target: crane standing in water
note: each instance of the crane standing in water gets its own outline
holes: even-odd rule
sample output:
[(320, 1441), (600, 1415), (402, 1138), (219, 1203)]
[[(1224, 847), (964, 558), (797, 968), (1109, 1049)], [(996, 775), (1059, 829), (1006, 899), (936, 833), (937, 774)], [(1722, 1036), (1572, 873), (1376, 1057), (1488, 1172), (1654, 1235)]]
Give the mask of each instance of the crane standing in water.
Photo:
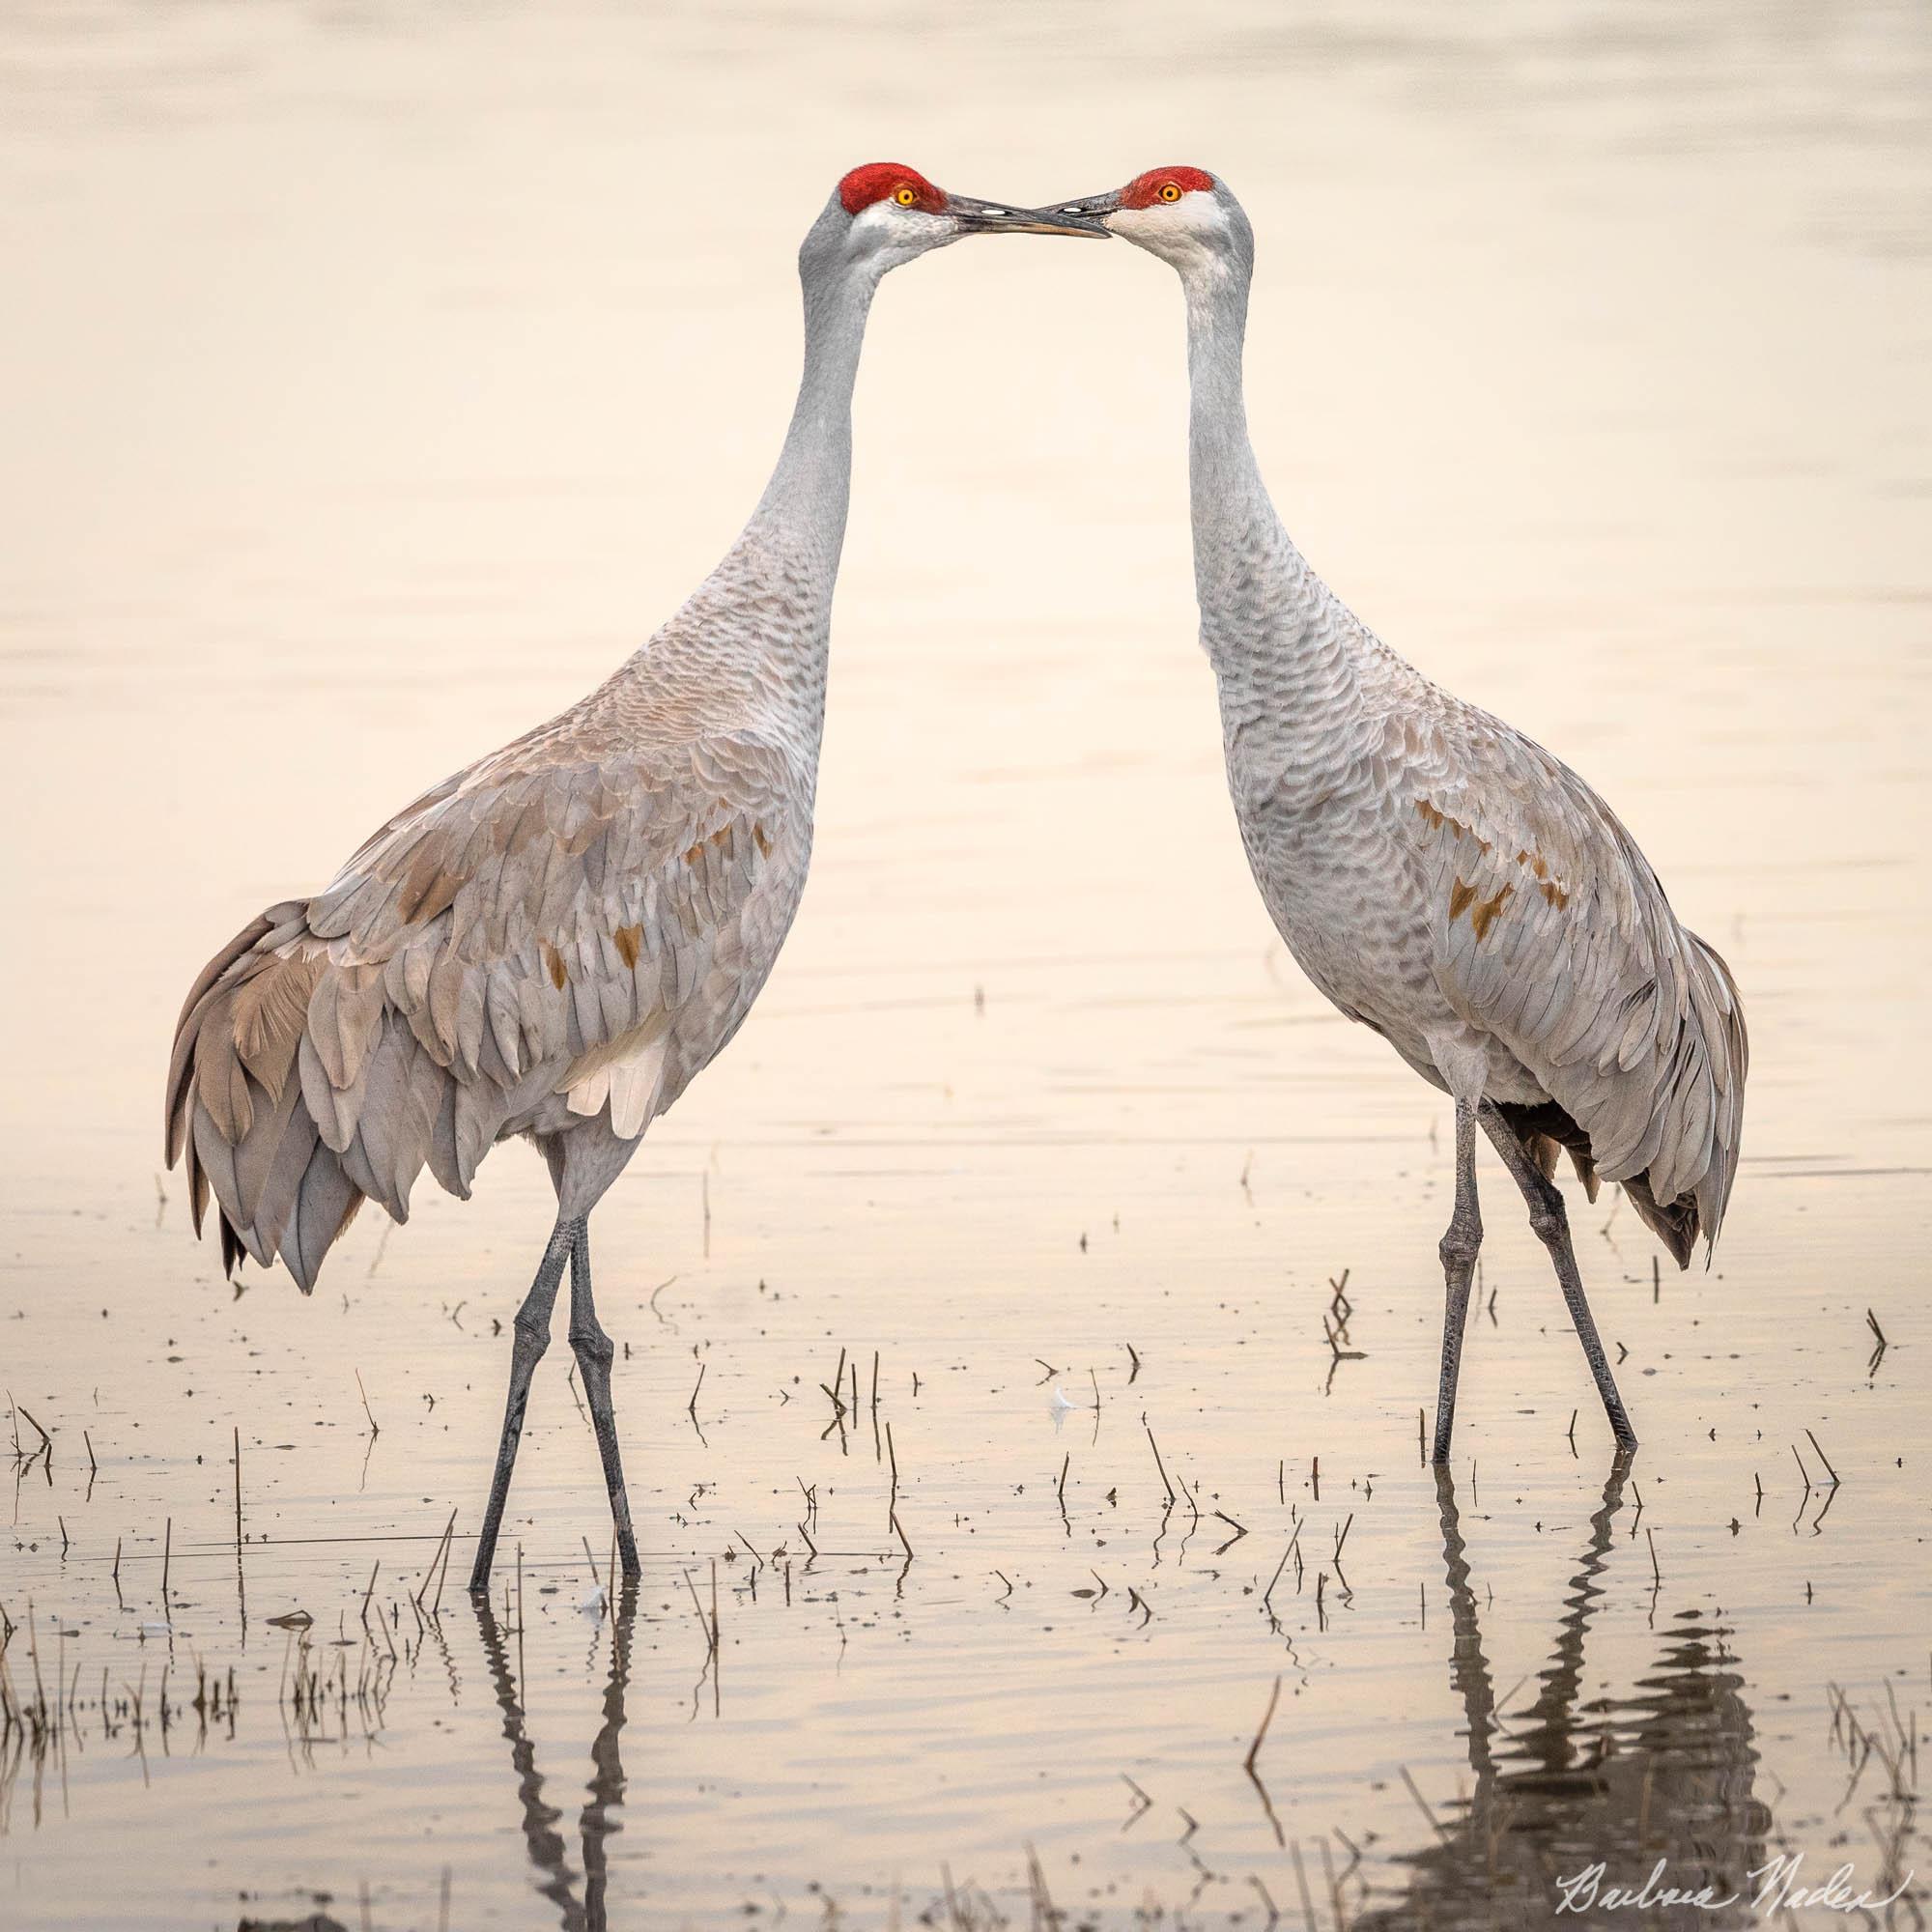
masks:
[(210, 960), (189, 993), (177, 1030), (165, 1105), (168, 1164), (185, 1153), (196, 1233), (213, 1192), (225, 1265), (282, 1259), (304, 1292), (365, 1198), (402, 1222), (420, 1168), (463, 1199), (496, 1141), (525, 1135), (544, 1153), (558, 1199), (554, 1228), (515, 1325), (509, 1397), (470, 1588), (486, 1589), (533, 1376), (566, 1262), (572, 1272), (570, 1337), (588, 1399), (626, 1577), (639, 1571), (610, 1390), (613, 1349), (593, 1309), (586, 1219), (658, 1117), (733, 1036), (768, 978), (806, 881), (825, 696), (830, 610), (847, 513), (853, 389), (870, 300), (885, 272), (970, 234), (1018, 232), (1100, 236), (1097, 225), (950, 195), (901, 164), (878, 162), (844, 176), (800, 248), (806, 336), (803, 383), (780, 460), (751, 522), (715, 571), (663, 628), (588, 697), (427, 792), (370, 838), (321, 894), (271, 905)]
[(1437, 688), (1376, 638), (1311, 569), (1283, 529), (1259, 472), (1244, 418), (1242, 353), (1254, 255), (1252, 227), (1227, 186), (1196, 167), (1166, 167), (1053, 212), (1095, 220), (1178, 270), (1187, 308), (1192, 525), (1203, 641), (1217, 678), (1230, 786), (1248, 860), (1269, 913), (1303, 971), (1342, 1012), (1382, 1034), (1405, 1062), (1455, 1100), (1457, 1198), (1440, 1248), (1446, 1299), (1433, 1460), (1448, 1459), (1463, 1337), (1481, 1232), (1473, 1160), (1480, 1124), (1521, 1191), (1555, 1271), (1620, 1449), (1636, 1442), (1586, 1300), (1553, 1168), (1567, 1151), (1593, 1199), (1600, 1179), (1620, 1181), (1636, 1211), (1684, 1267), (1699, 1236), (1716, 1243), (1738, 1160), (1747, 1042), (1737, 987), (1718, 952), (1679, 923), (1652, 868), (1610, 809), (1560, 761), (1502, 722)]

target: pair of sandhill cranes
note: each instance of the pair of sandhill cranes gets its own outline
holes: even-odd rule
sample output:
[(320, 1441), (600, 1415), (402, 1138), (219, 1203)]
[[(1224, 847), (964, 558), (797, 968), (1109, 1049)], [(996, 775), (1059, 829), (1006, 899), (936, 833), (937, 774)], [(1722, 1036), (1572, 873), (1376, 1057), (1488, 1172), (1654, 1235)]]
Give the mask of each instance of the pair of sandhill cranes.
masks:
[(825, 695), (830, 610), (847, 512), (853, 389), (869, 304), (885, 272), (971, 234), (1120, 235), (1177, 269), (1187, 305), (1193, 535), (1203, 640), (1217, 677), (1230, 784), (1243, 843), (1269, 914), (1316, 986), (1455, 1101), (1457, 1198), (1441, 1249), (1446, 1302), (1434, 1457), (1448, 1456), (1462, 1338), (1480, 1236), (1474, 1160), (1479, 1126), (1501, 1154), (1548, 1248), (1620, 1449), (1635, 1441), (1584, 1294), (1552, 1171), (1567, 1151), (1593, 1197), (1600, 1178), (1617, 1181), (1680, 1264), (1718, 1234), (1736, 1167), (1747, 1045), (1737, 989), (1718, 953), (1678, 923), (1654, 873), (1611, 810), (1563, 764), (1513, 729), (1430, 683), (1365, 628), (1306, 564), (1276, 518), (1249, 443), (1241, 386), (1253, 230), (1227, 185), (1194, 167), (1155, 168), (1115, 192), (1031, 211), (947, 194), (910, 167), (880, 162), (845, 175), (804, 240), (805, 373), (778, 466), (744, 533), (680, 611), (597, 690), (559, 716), (438, 784), (382, 827), (320, 894), (271, 905), (210, 960), (188, 995), (176, 1037), (165, 1105), (169, 1162), (185, 1152), (196, 1227), (213, 1193), (225, 1265), (281, 1258), (304, 1291), (365, 1198), (402, 1221), (420, 1168), (465, 1198), (485, 1152), (511, 1134), (535, 1141), (555, 1183), (557, 1220), (515, 1325), (508, 1405), (470, 1585), (486, 1586), (531, 1385), (566, 1264), (571, 1273), (570, 1343), (583, 1373), (625, 1575), (639, 1569), (611, 1396), (611, 1345), (593, 1308), (587, 1219), (648, 1128), (738, 1030), (776, 960), (806, 883)]

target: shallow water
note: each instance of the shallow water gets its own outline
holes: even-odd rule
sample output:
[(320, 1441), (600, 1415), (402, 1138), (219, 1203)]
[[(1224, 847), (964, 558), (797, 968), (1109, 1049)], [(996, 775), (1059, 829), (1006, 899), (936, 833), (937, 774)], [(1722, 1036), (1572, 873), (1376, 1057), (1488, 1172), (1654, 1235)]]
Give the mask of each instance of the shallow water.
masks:
[[(1925, 1854), (1911, 1803), (1928, 1661), (1926, 941), (1929, 29), (1909, 7), (1386, 11), (1053, 6), (997, 19), (833, 6), (638, 19), (624, 9), (15, 8), (0, 25), (0, 226), (16, 298), (0, 308), (0, 705), (10, 944), (0, 951), (0, 1350), (21, 1442), (0, 1578), (10, 1698), (65, 1708), (52, 1734), (0, 1745), (0, 1925), (101, 1929), (330, 1918), (373, 1927), (920, 1923), (1222, 1924), (1543, 1925), (1577, 1870), (1728, 1888), (1781, 1851), (1887, 1893)], [(729, 539), (762, 481), (796, 377), (792, 248), (840, 168), (895, 150), (962, 190), (1044, 198), (1189, 155), (1228, 173), (1260, 231), (1250, 410), (1278, 502), (1313, 560), (1400, 649), (1560, 751), (1606, 793), (1746, 988), (1754, 1053), (1745, 1164), (1716, 1268), (1660, 1278), (1631, 1214), (1573, 1198), (1580, 1253), (1645, 1445), (1620, 1473), (1539, 1248), (1487, 1169), (1489, 1236), (1448, 1488), (1417, 1459), (1433, 1381), (1448, 1174), (1442, 1103), (1302, 982), (1266, 925), (1228, 821), (1209, 677), (1191, 640), (1178, 302), (1147, 257), (1041, 242), (952, 250), (890, 283), (868, 344), (812, 885), (785, 955), (744, 1035), (657, 1130), (595, 1225), (645, 1577), (633, 1601), (582, 1607), (610, 1550), (594, 1451), (558, 1346), (541, 1372), (491, 1609), (459, 1590), (499, 1415), (507, 1328), (549, 1222), (541, 1166), (504, 1149), (462, 1208), (425, 1185), (408, 1231), (359, 1221), (311, 1300), (251, 1270), (231, 1292), (156, 1165), (160, 1079), (178, 998), (206, 954), (264, 901), (316, 883), (400, 798), (576, 696), (659, 621)], [(1748, 1911), (1608, 1911), (1577, 1923), (1750, 1923)], [(450, 1584), (425, 1578), (455, 1508)]]

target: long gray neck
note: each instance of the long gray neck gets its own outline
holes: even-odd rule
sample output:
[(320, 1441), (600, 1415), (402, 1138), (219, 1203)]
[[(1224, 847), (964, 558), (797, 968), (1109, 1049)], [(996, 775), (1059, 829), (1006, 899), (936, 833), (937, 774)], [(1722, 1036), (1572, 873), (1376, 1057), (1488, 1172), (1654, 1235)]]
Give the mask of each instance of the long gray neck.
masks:
[(866, 321), (878, 275), (838, 259), (848, 224), (835, 197), (807, 237), (799, 261), (805, 298), (805, 372), (777, 466), (749, 522), (715, 568), (679, 608), (582, 705), (610, 708), (643, 739), (713, 728), (765, 731), (789, 747), (807, 770), (813, 769), (824, 717), (831, 610), (847, 514), (852, 452), (851, 405)]
[(1190, 479), (1197, 560), (1218, 569), (1226, 562), (1226, 540), (1243, 526), (1279, 525), (1257, 466), (1247, 428), (1243, 389), (1243, 353), (1251, 273), (1243, 263), (1218, 261), (1182, 274), (1188, 327)]
[(849, 270), (807, 277), (805, 292), (805, 350), (802, 382), (779, 461), (747, 528), (746, 539), (775, 541), (785, 549), (810, 553), (827, 573), (826, 596), (838, 563), (848, 508), (852, 453), (851, 404), (875, 278)]
[(1338, 664), (1359, 628), (1307, 564), (1283, 528), (1260, 473), (1248, 433), (1243, 393), (1242, 357), (1252, 270), (1245, 248), (1192, 260), (1180, 270), (1187, 307), (1190, 387), (1190, 483), (1196, 580), (1204, 644), (1220, 683), (1225, 713), (1277, 711), (1286, 704), (1296, 716), (1335, 693)]
[(693, 712), (754, 714), (800, 732), (800, 748), (814, 747), (822, 725), (832, 604), (846, 521), (852, 454), (851, 404), (867, 314), (877, 276), (832, 259), (838, 230), (827, 214), (813, 231), (800, 259), (805, 295), (805, 372), (776, 469), (749, 522), (717, 566), (668, 623), (615, 673), (614, 684), (648, 686), (656, 705), (666, 691), (688, 689)]
[(749, 720), (787, 740), (803, 760), (814, 761), (825, 716), (825, 690), (833, 601), (852, 480), (852, 391), (876, 277), (825, 259), (838, 233), (828, 213), (809, 237), (799, 262), (806, 294), (806, 368), (779, 461), (749, 521), (712, 573), (584, 703), (637, 703), (644, 730), (659, 730), (669, 714), (687, 730), (705, 720), (741, 729)]

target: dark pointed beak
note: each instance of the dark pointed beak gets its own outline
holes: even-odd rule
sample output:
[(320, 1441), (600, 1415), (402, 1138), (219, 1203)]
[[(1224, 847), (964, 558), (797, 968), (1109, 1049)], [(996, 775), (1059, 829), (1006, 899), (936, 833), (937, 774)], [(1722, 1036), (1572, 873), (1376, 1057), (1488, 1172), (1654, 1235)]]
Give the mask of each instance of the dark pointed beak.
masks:
[(1121, 205), (1121, 190), (1115, 189), (1051, 205), (1040, 213), (1048, 219), (1086, 221), (1095, 226), (1102, 226), (1104, 217), (1118, 211)]
[(1061, 235), (1108, 240), (1108, 231), (1096, 221), (1079, 219), (1062, 211), (1044, 211), (948, 194), (945, 212), (956, 220), (964, 233), (979, 234), (1002, 233)]

